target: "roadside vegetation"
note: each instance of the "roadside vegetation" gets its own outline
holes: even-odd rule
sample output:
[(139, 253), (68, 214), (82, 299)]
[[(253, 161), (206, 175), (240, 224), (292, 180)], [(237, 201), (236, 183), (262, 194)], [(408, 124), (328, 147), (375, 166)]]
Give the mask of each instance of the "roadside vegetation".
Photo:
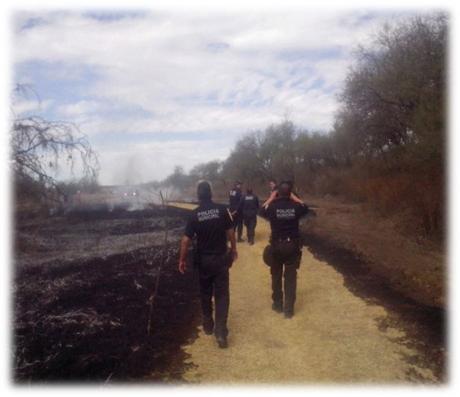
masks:
[(402, 227), (406, 233), (442, 243), (444, 237), (446, 116), (446, 73), (447, 17), (441, 13), (428, 17), (417, 17), (395, 26), (384, 26), (369, 46), (357, 48), (354, 63), (348, 74), (342, 91), (339, 96), (341, 105), (331, 131), (308, 131), (286, 120), (262, 130), (248, 133), (238, 141), (227, 159), (223, 161), (213, 161), (196, 166), (188, 174), (179, 166), (161, 183), (171, 185), (191, 195), (196, 182), (203, 178), (210, 180), (222, 199), (235, 179), (239, 179), (263, 193), (267, 192), (266, 183), (270, 178), (294, 180), (300, 193), (319, 197), (332, 196), (356, 203), (364, 203), (382, 216), (398, 216)]

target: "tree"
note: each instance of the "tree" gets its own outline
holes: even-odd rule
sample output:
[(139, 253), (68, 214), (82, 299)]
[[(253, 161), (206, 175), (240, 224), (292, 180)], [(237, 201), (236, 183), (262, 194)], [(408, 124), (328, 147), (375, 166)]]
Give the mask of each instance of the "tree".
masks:
[(297, 132), (296, 128), (292, 122), (286, 120), (278, 124), (271, 125), (266, 129), (264, 134), (259, 134), (260, 156), (264, 162), (270, 166), (265, 169), (269, 175), (278, 179), (294, 179), (294, 170), (296, 158), (295, 148), (295, 144), (297, 136)]
[(270, 159), (263, 159), (260, 155), (260, 148), (256, 132), (253, 132), (246, 135), (238, 140), (234, 148), (225, 162), (223, 168), (223, 173), (228, 180), (234, 180), (239, 179), (251, 183), (257, 180), (262, 180), (269, 177)]
[(187, 187), (189, 183), (189, 179), (184, 170), (183, 167), (179, 166), (175, 166), (173, 173), (166, 178), (163, 183), (163, 185), (169, 186), (168, 185), (178, 189), (182, 191)]
[[(53, 198), (53, 192), (59, 191), (59, 183), (53, 175), (64, 163), (73, 172), (76, 165), (85, 180), (93, 182), (97, 180), (97, 173), (99, 168), (97, 155), (93, 150), (86, 136), (80, 132), (77, 126), (71, 123), (49, 121), (37, 116), (30, 116), (23, 118), (17, 117), (13, 120), (11, 128), (12, 158), (13, 169), (16, 185), (20, 187), (19, 192), (26, 190), (28, 186), (49, 198)], [(21, 92), (21, 88), (17, 88), (17, 92)]]
[(355, 144), (354, 150), (356, 154), (371, 157), (389, 157), (385, 154), (395, 148), (403, 148), (406, 152), (416, 150), (418, 159), (425, 161), (429, 158), (442, 159), (444, 147), (444, 124), (445, 64), (447, 33), (447, 23), (445, 15), (439, 14), (429, 17), (418, 17), (394, 27), (386, 26), (378, 35), (370, 47), (358, 49), (358, 61), (346, 79), (345, 87), (341, 96), (342, 108), (337, 119), (338, 124)]
[(296, 161), (296, 142), (298, 131), (292, 122), (288, 121), (284, 121), (280, 123), (271, 125), (263, 131), (257, 131), (247, 134), (240, 139), (236, 144), (228, 159), (224, 162), (224, 172), (226, 176), (232, 179), (240, 179), (251, 184), (265, 182), (271, 178), (286, 179), (294, 179), (295, 173), (294, 169)]
[(211, 182), (216, 182), (221, 180), (221, 176), (223, 164), (221, 161), (216, 160), (205, 163), (202, 163), (197, 165), (191, 169), (189, 175), (194, 182), (203, 179), (207, 180)]

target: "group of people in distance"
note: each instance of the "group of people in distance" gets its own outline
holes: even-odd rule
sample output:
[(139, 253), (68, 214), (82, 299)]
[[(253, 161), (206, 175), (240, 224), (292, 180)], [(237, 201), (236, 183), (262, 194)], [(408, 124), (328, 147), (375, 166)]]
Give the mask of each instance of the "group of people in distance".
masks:
[(229, 206), (213, 202), (211, 186), (207, 181), (200, 181), (197, 186), (198, 207), (192, 211), (186, 225), (180, 248), (179, 271), (183, 274), (187, 267), (187, 254), (190, 246), (196, 237), (196, 242), (194, 247), (193, 264), (198, 269), (203, 319), (203, 329), (206, 334), (215, 335), (219, 348), (225, 348), (229, 345), (227, 339), (228, 333), (227, 322), (230, 298), (229, 289), (229, 269), (238, 256), (237, 241), (242, 242), (243, 222), (247, 229), (248, 244), (253, 245), (258, 214), (270, 221), (271, 233), (269, 243), (264, 249), (263, 260), (271, 268), (272, 308), (276, 313), (284, 313), (284, 317), (288, 319), (293, 317), (296, 297), (297, 273), (302, 255), (299, 228), (299, 219), (308, 213), (309, 209), (293, 191), (293, 184), (289, 181), (284, 181), (277, 185), (273, 179), (269, 183), (271, 189), (269, 198), (259, 207), (259, 199), (249, 187), (244, 195), (241, 190), (241, 182), (237, 181), (229, 194)]
[[(235, 181), (233, 188), (229, 191), (229, 209), (233, 219), (235, 232), (237, 233), (237, 242), (244, 242), (243, 235), (243, 225), (246, 226), (247, 233), (247, 237), (249, 245), (254, 245), (255, 231), (257, 223), (257, 216), (260, 209), (258, 196), (254, 193), (252, 188), (248, 187), (244, 195), (242, 191), (242, 183), (239, 181)], [(263, 203), (262, 208), (266, 206), (268, 201), (278, 197), (278, 188), (275, 179), (270, 179), (269, 184), (270, 192), (268, 200)], [(292, 190), (292, 182), (286, 181), (291, 187), (290, 197), (292, 201), (303, 204), (299, 198)]]
[(242, 193), (242, 182), (236, 181), (233, 188), (229, 191), (229, 209), (233, 219), (234, 224), (234, 228), (237, 234), (237, 241), (242, 242), (244, 241), (242, 237), (243, 231), (243, 224), (246, 226), (248, 243), (252, 246), (254, 244), (255, 232), (257, 221), (257, 215), (259, 211), (259, 199), (253, 192), (252, 188), (248, 187), (245, 194)]

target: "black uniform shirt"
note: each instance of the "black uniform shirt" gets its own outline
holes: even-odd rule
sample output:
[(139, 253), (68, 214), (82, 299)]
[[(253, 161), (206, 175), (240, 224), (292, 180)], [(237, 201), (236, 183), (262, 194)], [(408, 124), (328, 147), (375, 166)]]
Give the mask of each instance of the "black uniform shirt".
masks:
[(275, 240), (290, 238), (297, 238), (300, 236), (299, 231), (299, 219), (308, 213), (309, 209), (305, 204), (301, 204), (294, 202), (288, 198), (278, 198), (269, 205), (267, 209), (263, 208), (260, 211), (260, 215), (269, 220), (270, 222), (272, 232), (271, 241)]
[(242, 194), (241, 189), (235, 188), (229, 191), (229, 207), (232, 212), (238, 210), (240, 206), (241, 202)]
[(259, 201), (257, 196), (253, 194), (247, 194), (242, 197), (242, 201), (241, 203), (243, 216), (246, 217), (252, 217), (257, 216), (258, 211), (259, 207)]
[(232, 229), (233, 225), (231, 217), (225, 205), (213, 203), (212, 201), (207, 201), (201, 203), (191, 214), (186, 225), (184, 234), (191, 239), (196, 235), (197, 237), (197, 249), (200, 254), (224, 254), (227, 250), (227, 243), (226, 230)]

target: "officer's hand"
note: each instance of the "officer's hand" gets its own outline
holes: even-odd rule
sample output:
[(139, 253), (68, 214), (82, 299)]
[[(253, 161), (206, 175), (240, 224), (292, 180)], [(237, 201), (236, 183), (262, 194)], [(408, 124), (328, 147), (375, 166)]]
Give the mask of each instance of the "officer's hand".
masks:
[(181, 274), (184, 274), (186, 269), (186, 261), (184, 260), (179, 260), (179, 264), (178, 269)]
[(235, 251), (231, 251), (232, 255), (232, 262), (235, 262), (237, 260), (238, 256), (238, 254), (236, 250)]

